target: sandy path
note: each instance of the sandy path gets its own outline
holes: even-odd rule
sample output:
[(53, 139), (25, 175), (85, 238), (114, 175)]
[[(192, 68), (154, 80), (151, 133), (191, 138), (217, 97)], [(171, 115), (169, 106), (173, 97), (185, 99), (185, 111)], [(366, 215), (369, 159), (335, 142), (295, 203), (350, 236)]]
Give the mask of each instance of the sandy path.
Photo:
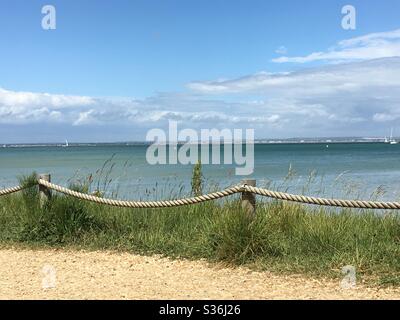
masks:
[(300, 276), (282, 276), (267, 272), (254, 272), (244, 268), (228, 268), (208, 264), (203, 261), (172, 260), (155, 256), (149, 257), (126, 253), (73, 251), (67, 250), (44, 250), (0, 249), (0, 299), (151, 299), (352, 299), (377, 299), (400, 298), (400, 289), (375, 289), (357, 286), (356, 289), (342, 289), (337, 281), (306, 279)]

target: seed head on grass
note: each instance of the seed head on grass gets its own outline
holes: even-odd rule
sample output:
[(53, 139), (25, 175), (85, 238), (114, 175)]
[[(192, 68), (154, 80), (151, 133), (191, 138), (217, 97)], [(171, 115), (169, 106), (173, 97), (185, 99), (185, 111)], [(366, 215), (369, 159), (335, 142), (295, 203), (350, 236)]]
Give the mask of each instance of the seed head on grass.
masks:
[(194, 196), (198, 196), (202, 195), (202, 186), (203, 182), (202, 169), (202, 165), (200, 159), (193, 168), (191, 186), (192, 184), (192, 193)]

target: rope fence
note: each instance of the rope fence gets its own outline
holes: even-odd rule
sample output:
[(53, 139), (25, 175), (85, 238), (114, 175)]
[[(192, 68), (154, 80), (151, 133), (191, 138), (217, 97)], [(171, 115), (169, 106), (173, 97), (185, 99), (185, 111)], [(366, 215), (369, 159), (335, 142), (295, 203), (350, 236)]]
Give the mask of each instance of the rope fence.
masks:
[(15, 187), (8, 188), (1, 190), (0, 191), (0, 196), (8, 195), (22, 190), (25, 188), (21, 186), (17, 186)]
[[(194, 197), (173, 200), (157, 201), (128, 201), (104, 198), (76, 191), (54, 184), (50, 182), (50, 174), (38, 176), (37, 184), (39, 187), (41, 202), (48, 200), (51, 196), (50, 189), (82, 200), (118, 207), (137, 208), (152, 208), (173, 207), (196, 204), (204, 202), (218, 199), (240, 193), (242, 196), (242, 206), (248, 213), (255, 213), (255, 195), (267, 197), (274, 199), (312, 205), (326, 206), (348, 208), (373, 209), (400, 209), (400, 202), (365, 201), (361, 200), (328, 199), (324, 198), (298, 195), (282, 192), (274, 191), (263, 188), (256, 187), (256, 180), (243, 180), (242, 184), (224, 189), (220, 191)], [(22, 190), (26, 187), (20, 186), (0, 190), (0, 196), (8, 195)]]
[(48, 188), (76, 198), (102, 204), (119, 207), (140, 208), (151, 208), (172, 207), (195, 204), (207, 201), (214, 200), (235, 194), (242, 191), (242, 187), (238, 186), (233, 187), (225, 189), (221, 191), (195, 197), (174, 200), (158, 201), (128, 201), (118, 200), (103, 198), (71, 190), (67, 188), (53, 184), (40, 178), (39, 184)]

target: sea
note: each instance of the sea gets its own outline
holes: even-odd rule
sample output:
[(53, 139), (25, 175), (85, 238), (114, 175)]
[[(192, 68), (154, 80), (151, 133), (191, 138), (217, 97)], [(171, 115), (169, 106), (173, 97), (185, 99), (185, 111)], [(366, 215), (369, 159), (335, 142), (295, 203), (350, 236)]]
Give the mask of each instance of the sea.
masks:
[[(235, 164), (202, 164), (203, 192), (213, 191), (240, 183), (242, 179), (255, 179), (258, 186), (276, 190), (309, 195), (350, 199), (383, 200), (396, 201), (400, 199), (400, 144), (394, 145), (383, 143), (319, 143), (259, 143), (254, 145), (254, 172), (248, 176), (237, 176), (234, 168), (241, 167)], [(190, 195), (193, 164), (149, 164), (146, 158), (146, 152), (149, 146), (145, 144), (114, 143), (112, 144), (71, 144), (67, 147), (59, 145), (8, 145), (0, 146), (0, 188), (17, 185), (20, 178), (33, 173), (50, 173), (52, 182), (65, 186), (75, 183), (83, 184), (91, 181), (91, 189), (104, 191), (108, 196), (123, 199), (167, 199)]]

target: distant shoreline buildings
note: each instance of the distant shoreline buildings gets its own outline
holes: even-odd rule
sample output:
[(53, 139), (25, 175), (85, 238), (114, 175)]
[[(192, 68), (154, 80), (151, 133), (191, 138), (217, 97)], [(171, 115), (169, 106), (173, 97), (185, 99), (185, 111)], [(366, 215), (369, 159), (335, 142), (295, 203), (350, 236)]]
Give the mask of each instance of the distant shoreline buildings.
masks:
[[(342, 138), (329, 137), (325, 138), (298, 138), (276, 139), (255, 139), (254, 144), (324, 144), (331, 143), (329, 144), (342, 143), (386, 143), (385, 138), (377, 137), (350, 137)], [(91, 143), (69, 142), (68, 147), (89, 147), (118, 145), (119, 146), (131, 146), (150, 145), (154, 142), (144, 141), (125, 141), (120, 142), (93, 142)], [(0, 144), (3, 148), (16, 147), (14, 148), (23, 147), (65, 147), (65, 143), (6, 143)], [(214, 144), (210, 141), (191, 142), (197, 144)], [(187, 143), (186, 141), (171, 142), (172, 143), (180, 145)], [(235, 144), (235, 141), (221, 141), (220, 144), (227, 143)], [(162, 142), (159, 144), (169, 144), (169, 142)], [(238, 143), (244, 143), (242, 141)]]

